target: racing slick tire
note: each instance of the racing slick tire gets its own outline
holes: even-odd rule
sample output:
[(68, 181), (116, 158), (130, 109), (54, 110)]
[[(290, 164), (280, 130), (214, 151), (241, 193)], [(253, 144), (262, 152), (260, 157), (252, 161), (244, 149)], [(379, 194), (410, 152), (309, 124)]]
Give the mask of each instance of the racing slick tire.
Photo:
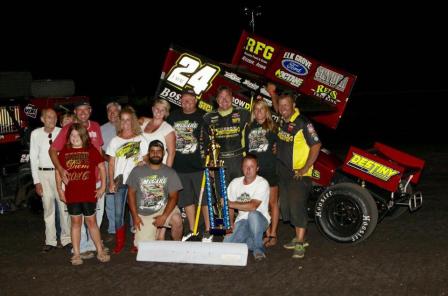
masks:
[(340, 183), (327, 188), (319, 197), (315, 206), (315, 221), (320, 232), (330, 239), (342, 243), (349, 243), (353, 244), (361, 242), (370, 236), (376, 227), (378, 219), (378, 210), (375, 202), (369, 191), (354, 183)]

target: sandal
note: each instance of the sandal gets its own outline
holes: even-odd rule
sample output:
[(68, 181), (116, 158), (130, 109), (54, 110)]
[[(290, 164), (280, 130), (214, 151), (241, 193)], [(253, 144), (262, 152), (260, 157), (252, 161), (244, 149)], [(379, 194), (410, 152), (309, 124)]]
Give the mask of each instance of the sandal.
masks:
[(104, 262), (109, 262), (110, 260), (110, 255), (109, 255), (105, 252), (103, 251), (102, 253), (98, 253), (97, 255), (97, 259), (101, 262), (106, 263)]
[(271, 247), (276, 245), (277, 243), (277, 237), (275, 236), (266, 236), (267, 240), (265, 242), (265, 246), (267, 247)]
[(70, 260), (72, 265), (74, 265), (74, 266), (83, 264), (83, 260), (81, 259), (80, 255), (74, 255), (70, 258), (72, 259)]

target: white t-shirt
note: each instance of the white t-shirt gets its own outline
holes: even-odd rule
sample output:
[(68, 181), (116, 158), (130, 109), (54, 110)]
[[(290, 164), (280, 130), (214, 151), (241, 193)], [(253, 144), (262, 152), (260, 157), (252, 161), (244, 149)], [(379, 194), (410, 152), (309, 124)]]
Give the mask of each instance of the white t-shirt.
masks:
[[(163, 143), (165, 148), (163, 160), (163, 164), (166, 164), (167, 158), (168, 157), (167, 148), (165, 137), (170, 133), (175, 131), (171, 125), (164, 121), (159, 127), (158, 129), (151, 133), (142, 132), (144, 133), (141, 135), (143, 135), (147, 141), (149, 146), (150, 142), (154, 140), (158, 140), (162, 142)], [(145, 128), (150, 121), (149, 119), (146, 119), (143, 123), (141, 127), (142, 131), (144, 131)]]
[[(245, 185), (243, 181), (244, 177), (239, 177), (232, 180), (228, 187), (228, 197), (229, 201), (244, 202), (248, 202), (252, 199), (260, 200), (261, 203), (256, 210), (260, 212), (267, 220), (270, 224), (270, 216), (268, 210), (270, 189), (269, 184), (263, 177), (257, 176), (255, 180), (251, 184)], [(239, 212), (235, 222), (236, 223), (240, 220), (248, 218), (248, 212), (239, 210)]]
[(107, 148), (106, 154), (115, 157), (115, 165), (114, 178), (123, 173), (123, 183), (125, 184), (128, 177), (133, 168), (137, 165), (139, 161), (143, 160), (143, 158), (147, 153), (149, 144), (141, 134), (130, 139), (124, 139), (116, 135), (110, 142)]

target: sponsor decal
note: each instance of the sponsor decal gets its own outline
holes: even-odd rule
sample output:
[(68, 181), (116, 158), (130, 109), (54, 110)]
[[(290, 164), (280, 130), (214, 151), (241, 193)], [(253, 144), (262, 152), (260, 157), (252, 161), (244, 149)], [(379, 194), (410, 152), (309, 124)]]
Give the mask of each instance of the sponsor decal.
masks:
[(280, 130), (278, 134), (278, 138), (283, 141), (286, 142), (292, 142), (293, 140), (293, 136), (290, 134), (282, 130)]
[(166, 87), (160, 92), (159, 97), (168, 101), (178, 106), (181, 106), (180, 99), (181, 95), (182, 94), (167, 87)]
[(296, 123), (288, 123), (287, 131), (290, 133), (291, 133), (296, 125), (294, 124)]
[(276, 72), (275, 70), (275, 76), (280, 79), (283, 80), (296, 87), (298, 87), (303, 83), (303, 79), (297, 77), (280, 69), (279, 68)]
[(307, 130), (313, 140), (317, 142), (318, 140), (319, 142), (319, 138), (316, 131), (315, 131), (314, 127), (310, 122), (307, 126)]
[(319, 171), (315, 169), (313, 169), (312, 174), (312, 178), (319, 180), (320, 178), (320, 171)]
[(233, 81), (239, 83), (241, 83), (242, 78), (240, 77), (236, 74), (232, 72), (225, 71), (224, 74), (225, 77), (228, 78)]
[(363, 236), (364, 236), (365, 232), (366, 232), (371, 220), (370, 216), (366, 215), (363, 215), (363, 221), (360, 228), (351, 238), (353, 242), (357, 241), (358, 240)]
[(226, 137), (231, 135), (235, 135), (240, 133), (240, 127), (238, 126), (236, 127), (232, 126), (234, 127), (229, 127), (217, 128), (216, 131), (216, 137)]
[(308, 74), (308, 69), (301, 64), (293, 60), (288, 59), (284, 59), (281, 63), (283, 67), (284, 68), (289, 72), (300, 76), (304, 76)]
[(27, 116), (35, 119), (37, 115), (38, 108), (35, 105), (29, 104), (24, 108), (24, 112), (26, 115)]
[(213, 106), (212, 105), (205, 102), (201, 100), (200, 100), (198, 104), (198, 107), (203, 110), (207, 112), (211, 112), (213, 108)]
[(260, 86), (254, 82), (251, 81), (247, 79), (245, 79), (242, 84), (246, 86), (251, 89), (256, 91), (257, 90), (261, 87)]
[(338, 92), (336, 91), (324, 86), (325, 85), (318, 85), (316, 89), (312, 89), (314, 95), (327, 101), (333, 104), (337, 104), (341, 100), (337, 99)]
[(234, 97), (232, 99), (232, 104), (238, 107), (245, 108), (243, 109), (251, 110), (251, 104), (247, 102), (244, 101), (244, 100)]
[(293, 60), (297, 62), (307, 69), (309, 70), (310, 69), (312, 64), (310, 61), (298, 54), (297, 54), (290, 52), (285, 52), (283, 58)]
[(332, 195), (333, 197), (333, 192), (334, 191), (330, 190), (326, 192), (319, 198), (319, 199), (316, 203), (315, 212), (315, 216), (318, 217), (322, 218), (322, 212), (323, 206), (327, 199), (329, 199)]
[(319, 66), (316, 71), (315, 75), (314, 76), (314, 80), (318, 81), (328, 86), (336, 89), (343, 92), (345, 89), (348, 82), (348, 77), (345, 76), (322, 66)]
[(400, 172), (387, 166), (365, 157), (354, 152), (353, 155), (349, 161), (348, 161), (347, 165), (379, 179), (384, 181), (388, 181), (392, 177), (398, 174)]
[(275, 50), (272, 46), (267, 45), (264, 43), (260, 41), (255, 40), (254, 38), (248, 37), (247, 40), (246, 47), (245, 45), (245, 50), (258, 56), (261, 54), (261, 55), (265, 60), (269, 61), (272, 57)]
[(179, 88), (183, 88), (188, 85), (193, 89), (195, 93), (199, 96), (211, 86), (214, 79), (219, 73), (221, 70), (219, 66), (207, 63), (204, 64), (199, 58), (186, 54), (182, 54), (168, 74), (166, 81)]

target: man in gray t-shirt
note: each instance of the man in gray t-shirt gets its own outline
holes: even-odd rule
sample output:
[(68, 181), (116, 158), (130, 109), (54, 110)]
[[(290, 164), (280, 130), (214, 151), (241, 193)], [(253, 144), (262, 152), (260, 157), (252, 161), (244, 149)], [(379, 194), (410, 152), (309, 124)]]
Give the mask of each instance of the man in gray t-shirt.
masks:
[(160, 240), (164, 239), (159, 234), (160, 230), (165, 227), (171, 226), (171, 233), (174, 240), (180, 240), (182, 237), (182, 221), (179, 210), (176, 205), (178, 201), (179, 191), (183, 189), (181, 182), (176, 172), (171, 168), (162, 163), (164, 151), (164, 145), (160, 140), (155, 140), (149, 143), (148, 154), (149, 162), (143, 166), (138, 166), (133, 169), (128, 178), (126, 183), (128, 186), (128, 202), (136, 230), (134, 245), (138, 247), (138, 242), (157, 239)]

